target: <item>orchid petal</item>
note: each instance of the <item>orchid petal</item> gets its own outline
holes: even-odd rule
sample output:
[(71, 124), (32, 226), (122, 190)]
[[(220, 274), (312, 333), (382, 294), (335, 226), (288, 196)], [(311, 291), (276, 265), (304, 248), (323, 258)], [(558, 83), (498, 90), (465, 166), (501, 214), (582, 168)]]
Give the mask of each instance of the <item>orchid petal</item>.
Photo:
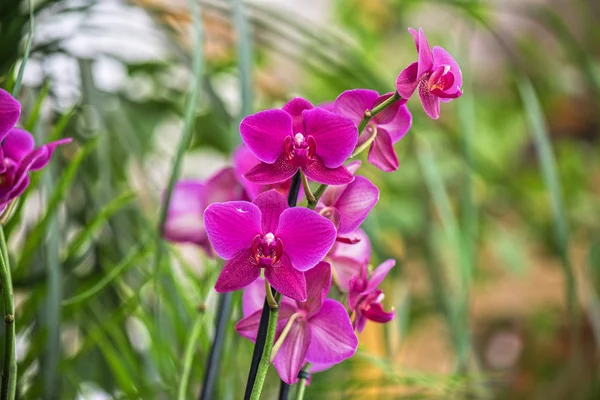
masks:
[(243, 250), (231, 259), (226, 261), (222, 270), (215, 284), (215, 290), (220, 293), (225, 292), (229, 292), (241, 289), (246, 287), (256, 280), (260, 275), (261, 268), (257, 265), (256, 261), (252, 255), (250, 249), (246, 250)]
[(330, 257), (348, 257), (356, 260), (361, 264), (366, 263), (369, 261), (371, 254), (371, 246), (369, 238), (362, 229), (359, 228), (351, 233), (343, 236), (354, 239), (357, 242), (353, 244), (344, 243), (337, 240), (330, 253)]
[(365, 111), (372, 109), (379, 96), (379, 95), (376, 91), (367, 89), (356, 89), (352, 90), (348, 90), (339, 95), (335, 102), (334, 109), (335, 113), (348, 118), (352, 120), (358, 126), (364, 116)]
[(337, 301), (330, 299), (326, 299), (323, 303), (320, 312), (308, 319), (311, 335), (310, 345), (306, 354), (306, 361), (313, 363), (337, 363), (353, 356), (356, 351), (358, 344), (358, 340), (352, 328), (351, 322), (345, 307)]
[(305, 134), (304, 120), (302, 114), (302, 111), (312, 109), (315, 107), (305, 99), (298, 97), (291, 100), (282, 107), (282, 110), (288, 113), (292, 118), (292, 124), (293, 134), (300, 133)]
[(378, 266), (373, 272), (369, 280), (367, 287), (362, 294), (365, 294), (371, 292), (377, 288), (381, 283), (387, 275), (391, 269), (395, 266), (396, 262), (394, 259), (388, 259)]
[[(235, 329), (241, 335), (255, 343), (263, 308), (261, 304), (260, 308), (250, 315), (245, 317), (237, 323)], [(283, 329), (288, 320), (298, 309), (284, 298), (280, 304), (279, 309), (279, 317), (276, 329), (277, 333), (280, 333)], [(263, 293), (263, 301), (264, 299), (264, 281), (262, 281)], [(253, 284), (249, 288), (255, 285)]]
[(2, 149), (6, 158), (19, 162), (29, 153), (34, 149), (35, 145), (33, 136), (25, 130), (17, 128), (12, 128), (2, 142)]
[(246, 191), (250, 199), (254, 199), (262, 190), (262, 186), (258, 184), (253, 183), (242, 176), (251, 169), (261, 163), (251, 151), (248, 147), (242, 144), (233, 152), (233, 163), (236, 176), (237, 179)]
[(292, 118), (287, 112), (280, 110), (275, 109), (262, 111), (244, 118), (240, 125), (240, 131), (243, 141), (260, 160), (267, 163), (273, 163), (283, 154), (284, 150), (283, 142), (285, 138), (292, 135)]
[(429, 72), (433, 67), (433, 57), (431, 49), (428, 43), (422, 28), (419, 28), (418, 33), (419, 37), (418, 42), (418, 68), (417, 77), (419, 78), (425, 73)]
[(205, 230), (203, 216), (205, 205), (202, 201), (205, 185), (204, 183), (196, 180), (178, 181), (173, 190), (167, 214), (167, 218), (165, 223), (164, 236), (168, 241), (184, 243), (187, 242), (201, 245), (208, 240)]
[(316, 153), (326, 167), (331, 168), (335, 168), (341, 166), (352, 153), (356, 145), (358, 135), (357, 128), (351, 120), (345, 117), (331, 113), (319, 108), (308, 110), (302, 112), (306, 129), (306, 135), (311, 136), (315, 139), (316, 147)]
[(347, 257), (337, 257), (330, 260), (333, 268), (335, 279), (338, 285), (344, 292), (348, 292), (350, 287), (350, 281), (353, 276), (358, 275), (363, 264), (357, 260)]
[(302, 168), (302, 170), (308, 178), (316, 182), (329, 185), (341, 185), (350, 183), (354, 180), (354, 176), (343, 166), (331, 169), (326, 167), (321, 160), (317, 158), (314, 162)]
[(399, 165), (398, 159), (395, 152), (390, 134), (385, 129), (378, 129), (377, 135), (369, 150), (368, 157), (369, 162), (384, 172), (392, 172), (397, 170)]
[(274, 289), (286, 296), (301, 302), (305, 301), (307, 297), (305, 276), (303, 272), (297, 270), (292, 264), (288, 256), (284, 253), (280, 260), (274, 266), (265, 268), (264, 274), (266, 279)]
[(418, 84), (418, 63), (414, 62), (407, 67), (401, 72), (397, 78), (395, 83), (397, 92), (405, 99), (409, 99), (413, 94)]
[[(21, 165), (18, 167), (21, 168), (25, 165), (30, 164), (25, 170), (37, 171), (45, 167), (49, 162), (56, 148), (60, 145), (69, 143), (73, 140), (69, 138), (63, 139), (48, 143), (41, 146), (34, 150), (21, 160)], [(31, 162), (26, 161), (31, 154), (35, 153), (35, 156), (30, 157)]]
[(262, 233), (275, 232), (277, 229), (280, 215), (285, 209), (289, 208), (286, 198), (274, 189), (272, 189), (259, 195), (253, 202), (260, 210), (262, 215)]
[(239, 201), (232, 201), (224, 203), (215, 203), (207, 207), (204, 213), (204, 223), (208, 237), (216, 252), (219, 256), (227, 260), (234, 257), (242, 250), (251, 248), (253, 238), (262, 233), (261, 228), (261, 213), (258, 207), (252, 203)]
[(297, 319), (293, 322), (285, 339), (274, 360), (275, 367), (281, 379), (288, 384), (292, 384), (297, 381), (297, 376), (304, 364), (307, 351), (311, 342), (311, 332), (304, 320)]
[(313, 268), (305, 272), (305, 276), (307, 284), (307, 300), (299, 304), (300, 307), (308, 312), (308, 317), (319, 311), (323, 302), (327, 297), (331, 286), (332, 278), (331, 266), (325, 262), (320, 262)]
[(9, 93), (3, 89), (0, 89), (0, 141), (3, 140), (10, 131), (16, 124), (19, 120), (21, 111), (21, 107), (18, 101)]
[(406, 105), (406, 101), (404, 99), (398, 102), (402, 103), (397, 112), (395, 116), (389, 123), (383, 124), (378, 127), (378, 131), (382, 129), (388, 132), (391, 138), (393, 144), (398, 141), (408, 132), (411, 127), (412, 123), (412, 115)]
[[(385, 108), (373, 117), (372, 121), (374, 121), (378, 126), (386, 124), (392, 121), (395, 117), (400, 107), (404, 105), (407, 100), (402, 98), (392, 103), (392, 104)], [(377, 107), (395, 94), (393, 92), (389, 92), (379, 97), (374, 103), (373, 107)]]
[(367, 179), (359, 175), (351, 184), (349, 184), (344, 192), (339, 198), (335, 205), (341, 216), (338, 231), (341, 234), (348, 233), (355, 230), (366, 218), (371, 209), (375, 206), (379, 198), (379, 189)]
[(452, 56), (444, 49), (440, 47), (436, 46), (432, 49), (433, 61), (434, 59), (433, 67), (434, 69), (440, 66), (450, 66), (450, 71), (454, 76), (454, 81), (452, 87), (446, 91), (448, 92), (455, 93), (461, 89), (463, 83), (461, 70), (458, 64)]
[(290, 164), (285, 161), (285, 156), (281, 156), (274, 164), (268, 164), (263, 162), (257, 165), (244, 174), (244, 178), (253, 183), (260, 184), (272, 184), (286, 181), (292, 177), (299, 168)]
[(241, 200), (246, 198), (245, 192), (236, 177), (234, 170), (230, 167), (226, 167), (219, 171), (206, 181), (206, 189), (204, 192), (204, 196), (205, 204), (207, 205), (218, 202)]
[(305, 271), (315, 266), (327, 253), (335, 241), (336, 233), (335, 227), (331, 222), (314, 211), (306, 208), (290, 208), (282, 212), (279, 221), (279, 226), (275, 235), (278, 238), (283, 242), (283, 252), (289, 256), (293, 266), (300, 271)]
[(438, 97), (434, 95), (427, 89), (425, 84), (421, 84), (419, 87), (419, 95), (423, 108), (428, 116), (434, 120), (439, 118), (440, 112), (440, 101)]
[(265, 285), (264, 278), (259, 277), (251, 284), (245, 288), (242, 297), (242, 309), (244, 317), (248, 317), (257, 311), (262, 310), (264, 304), (265, 296)]
[(394, 318), (395, 314), (394, 308), (390, 312), (386, 312), (381, 304), (382, 303), (371, 303), (370, 307), (363, 312), (364, 317), (369, 320), (380, 323), (386, 323), (390, 321)]

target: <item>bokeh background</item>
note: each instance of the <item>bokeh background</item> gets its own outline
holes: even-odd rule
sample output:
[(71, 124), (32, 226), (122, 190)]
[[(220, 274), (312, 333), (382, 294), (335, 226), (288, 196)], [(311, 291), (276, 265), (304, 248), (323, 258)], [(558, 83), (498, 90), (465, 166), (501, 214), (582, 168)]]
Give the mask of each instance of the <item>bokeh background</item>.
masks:
[[(416, 98), (408, 102), (414, 118), (413, 129), (396, 145), (401, 167), (387, 175), (364, 163), (361, 172), (381, 188), (381, 200), (364, 224), (375, 248), (374, 264), (391, 257), (399, 262), (385, 283), (386, 307), (395, 307), (397, 318), (387, 325), (370, 324), (360, 336), (360, 350), (352, 360), (313, 376), (306, 398), (459, 399), (600, 399), (598, 348), (600, 341), (600, 180), (599, 150), (600, 120), (600, 2), (593, 0), (450, 1), (352, 0), (200, 0), (202, 46), (197, 46), (186, 0), (34, 0), (34, 30), (20, 98), (24, 108), (21, 124), (43, 141), (58, 137), (75, 138), (55, 156), (51, 168), (37, 174), (7, 227), (17, 302), (19, 399), (168, 399), (197, 397), (213, 332), (216, 266), (192, 246), (162, 245), (164, 260), (156, 269), (156, 236), (162, 195), (176, 160), (176, 148), (187, 126), (194, 136), (183, 157), (182, 177), (204, 178), (231, 162), (229, 156), (240, 141), (237, 124), (244, 115), (266, 108), (278, 107), (298, 94), (317, 104), (335, 99), (344, 89), (361, 88), (392, 92), (397, 74), (417, 57), (408, 27), (423, 27), (431, 45), (443, 46), (459, 60), (465, 79), (464, 96), (443, 106), (439, 121), (429, 120)], [(0, 4), (0, 86), (12, 86), (30, 36), (29, 0), (3, 0)], [(226, 338), (215, 398), (238, 399), (243, 391), (252, 347), (232, 329), (241, 312), (238, 292)], [(186, 387), (180, 389), (184, 353), (193, 329), (200, 333)], [(275, 398), (279, 386), (275, 371), (270, 371), (263, 398)], [(196, 94), (200, 105), (185, 117), (186, 106)], [(193, 59), (202, 78), (194, 80)]]

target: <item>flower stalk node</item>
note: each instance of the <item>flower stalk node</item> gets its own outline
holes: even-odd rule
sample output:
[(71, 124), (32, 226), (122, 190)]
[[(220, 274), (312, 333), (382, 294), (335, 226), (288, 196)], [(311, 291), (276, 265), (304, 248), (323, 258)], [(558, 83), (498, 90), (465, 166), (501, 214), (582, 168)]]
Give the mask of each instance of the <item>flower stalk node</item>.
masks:
[(5, 317), (5, 322), (8, 323), (13, 323), (15, 319), (14, 315), (10, 314), (7, 314)]

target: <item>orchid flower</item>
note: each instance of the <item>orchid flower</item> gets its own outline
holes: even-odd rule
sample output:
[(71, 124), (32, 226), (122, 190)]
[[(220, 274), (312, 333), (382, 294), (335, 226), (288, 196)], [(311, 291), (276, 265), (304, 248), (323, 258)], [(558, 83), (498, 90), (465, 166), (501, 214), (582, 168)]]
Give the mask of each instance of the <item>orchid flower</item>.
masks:
[(0, 210), (5, 209), (8, 204), (23, 193), (30, 183), (28, 172), (40, 170), (48, 164), (57, 146), (71, 142), (70, 138), (63, 139), (49, 143), (36, 148), (33, 136), (24, 130), (15, 127), (20, 115), (21, 108), (19, 102), (4, 90), (0, 89)]
[[(248, 147), (242, 144), (234, 151), (233, 158), (233, 166), (237, 179), (243, 186), (251, 201), (252, 200), (261, 193), (269, 190), (274, 189), (283, 195), (287, 195), (291, 186), (292, 179), (272, 184), (264, 185), (254, 183), (245, 178), (244, 174), (254, 167), (261, 163), (261, 162), (252, 152)], [(304, 197), (304, 192), (301, 186), (298, 197), (300, 199)]]
[[(325, 262), (320, 262), (317, 266), (306, 272), (307, 290), (307, 300), (302, 302), (284, 298), (281, 302), (275, 342), (272, 355), (275, 367), (283, 381), (289, 384), (296, 382), (299, 371), (306, 362), (317, 365), (322, 370), (353, 356), (358, 346), (358, 341), (344, 305), (326, 297), (331, 285), (331, 267)], [(243, 309), (244, 317), (236, 326), (237, 333), (255, 342), (260, 319), (265, 292), (265, 286), (258, 280), (246, 289), (243, 296)]]
[(241, 122), (240, 130), (243, 141), (261, 162), (243, 176), (250, 181), (259, 184), (272, 184), (288, 180), (300, 169), (306, 177), (323, 184), (337, 185), (349, 183), (355, 178), (343, 165), (354, 149), (357, 141), (357, 129), (353, 122), (349, 119), (315, 107), (305, 99), (297, 98), (287, 103), (282, 109), (265, 110), (247, 117)]
[(462, 95), (462, 73), (456, 61), (445, 49), (436, 46), (431, 50), (421, 27), (417, 33), (413, 28), (408, 29), (414, 39), (418, 54), (418, 61), (411, 64), (401, 72), (396, 81), (396, 91), (404, 98), (409, 99), (418, 87), (419, 96), (425, 112), (433, 119), (438, 119), (440, 112), (440, 101), (448, 102)]
[[(315, 209), (319, 213), (332, 221), (336, 227), (339, 236), (351, 232), (358, 228), (366, 218), (368, 214), (378, 201), (380, 192), (377, 187), (366, 178), (358, 175), (350, 184), (333, 186), (329, 186), (324, 192)], [(354, 162), (347, 166), (348, 170), (353, 173), (359, 168), (361, 162)]]
[(164, 236), (167, 240), (178, 243), (194, 243), (204, 248), (208, 255), (213, 253), (205, 230), (203, 216), (205, 208), (212, 203), (235, 200), (246, 200), (247, 196), (242, 186), (237, 180), (232, 168), (224, 168), (218, 172), (206, 181), (198, 180), (182, 180), (175, 185), (170, 202), (165, 225)]
[(348, 297), (348, 304), (350, 308), (355, 314), (353, 325), (358, 332), (362, 332), (368, 320), (381, 323), (389, 322), (394, 316), (394, 309), (390, 312), (384, 311), (381, 302), (384, 296), (381, 290), (377, 289), (390, 270), (395, 266), (395, 260), (388, 259), (376, 268), (369, 277), (366, 264), (363, 264), (360, 274), (353, 277), (350, 281), (350, 289)]
[(343, 236), (338, 235), (336, 241), (324, 260), (331, 264), (333, 272), (334, 279), (337, 285), (342, 291), (347, 292), (350, 290), (350, 281), (353, 276), (360, 274), (364, 265), (368, 264), (371, 254), (371, 245), (368, 237), (362, 229), (359, 228), (354, 231)]
[[(360, 134), (357, 144), (357, 148), (372, 139), (368, 155), (368, 161), (383, 171), (390, 172), (398, 169), (398, 160), (393, 145), (401, 139), (410, 129), (413, 117), (406, 106), (406, 99), (400, 99), (374, 116)], [(356, 89), (343, 92), (335, 101), (334, 112), (351, 119), (358, 126), (363, 118), (366, 110), (370, 110), (394, 95), (390, 93), (380, 96), (376, 91), (364, 89)]]
[(298, 301), (306, 301), (306, 284), (304, 272), (312, 268), (323, 259), (335, 241), (336, 233), (335, 228), (331, 222), (314, 211), (306, 208), (289, 208), (285, 198), (274, 189), (257, 196), (253, 202), (234, 201), (212, 204), (204, 211), (204, 222), (208, 237), (216, 253), (226, 261), (215, 285), (215, 290), (219, 292), (228, 292), (244, 288), (256, 280), (263, 269), (266, 280), (279, 292)]

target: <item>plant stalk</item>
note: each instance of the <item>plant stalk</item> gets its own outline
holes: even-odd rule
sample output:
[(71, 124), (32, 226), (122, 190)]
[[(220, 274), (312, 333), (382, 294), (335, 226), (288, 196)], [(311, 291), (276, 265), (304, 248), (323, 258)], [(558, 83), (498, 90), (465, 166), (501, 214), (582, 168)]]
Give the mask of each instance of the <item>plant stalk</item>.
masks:
[(16, 348), (15, 317), (14, 301), (9, 259), (3, 227), (0, 227), (0, 264), (0, 287), (2, 294), (4, 304), (5, 316), (5, 343), (4, 358), (2, 374), (2, 382), (0, 396), (1, 400), (15, 400), (17, 377)]

